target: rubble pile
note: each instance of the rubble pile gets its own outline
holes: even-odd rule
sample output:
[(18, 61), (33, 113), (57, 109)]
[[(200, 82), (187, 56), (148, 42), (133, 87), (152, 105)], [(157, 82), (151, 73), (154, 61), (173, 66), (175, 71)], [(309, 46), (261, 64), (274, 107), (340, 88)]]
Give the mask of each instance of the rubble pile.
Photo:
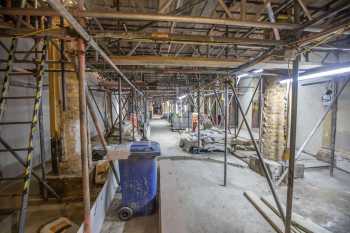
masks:
[[(233, 147), (236, 146), (236, 150), (253, 151), (255, 150), (253, 143), (254, 142), (250, 139), (241, 137), (237, 137), (232, 139), (230, 145), (231, 143), (231, 148), (235, 148)], [(256, 141), (257, 145), (259, 143), (257, 139)]]
[[(224, 131), (220, 129), (214, 128), (210, 129), (201, 130), (200, 133), (200, 149), (202, 149), (209, 152), (216, 151), (224, 151)], [(196, 132), (191, 133), (185, 132), (187, 133), (182, 133), (181, 136), (179, 146), (183, 148), (183, 150), (190, 152), (194, 149), (192, 148), (197, 148), (198, 146), (198, 133)], [(228, 142), (232, 141), (233, 136), (232, 134), (228, 134), (228, 139), (227, 137)]]

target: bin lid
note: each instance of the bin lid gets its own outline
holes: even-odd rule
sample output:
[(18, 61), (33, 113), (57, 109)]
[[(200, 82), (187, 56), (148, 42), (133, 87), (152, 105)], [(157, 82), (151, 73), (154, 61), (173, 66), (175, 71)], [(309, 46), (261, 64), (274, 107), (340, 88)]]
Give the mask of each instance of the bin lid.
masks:
[(156, 156), (160, 156), (161, 152), (160, 151), (160, 146), (158, 142), (152, 141), (136, 141), (138, 142), (133, 142), (130, 146), (130, 154), (129, 158), (152, 158)]

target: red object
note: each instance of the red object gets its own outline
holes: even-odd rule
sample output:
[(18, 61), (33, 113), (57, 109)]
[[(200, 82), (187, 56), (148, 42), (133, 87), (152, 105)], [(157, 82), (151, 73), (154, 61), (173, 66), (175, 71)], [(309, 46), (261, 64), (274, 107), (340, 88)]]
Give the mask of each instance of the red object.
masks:
[(130, 114), (129, 119), (129, 120), (134, 127), (137, 128), (138, 126), (137, 116), (134, 112), (134, 114)]

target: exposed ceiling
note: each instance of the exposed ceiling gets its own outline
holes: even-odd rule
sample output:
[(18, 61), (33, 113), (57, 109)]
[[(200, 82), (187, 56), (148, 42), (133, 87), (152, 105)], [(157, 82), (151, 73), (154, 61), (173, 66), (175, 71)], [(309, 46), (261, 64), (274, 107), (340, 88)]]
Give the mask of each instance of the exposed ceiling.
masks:
[[(350, 8), (348, 0), (243, 0), (239, 1), (231, 0), (103, 0), (94, 1), (90, 0), (85, 2), (86, 10), (85, 15), (76, 13), (75, 16), (84, 16), (84, 26), (103, 49), (121, 69), (131, 81), (144, 90), (169, 90), (173, 97), (193, 86), (209, 83), (219, 77), (237, 72), (263, 68), (267, 74), (287, 75), (290, 62), (295, 56), (295, 48), (302, 56), (301, 69), (310, 69), (329, 63), (349, 61), (350, 44), (349, 40)], [(87, 52), (87, 63), (90, 70), (94, 70), (108, 80), (117, 79), (118, 75), (97, 56), (91, 46)], [(72, 0), (64, 1), (67, 7), (75, 8), (76, 2)], [(0, 8), (1, 15), (11, 14), (10, 12)], [(159, 91), (149, 92), (149, 95), (159, 96)], [(40, 7), (49, 7), (43, 0)], [(299, 12), (300, 17), (295, 17), (294, 12)], [(8, 23), (7, 19), (3, 16), (3, 23)]]

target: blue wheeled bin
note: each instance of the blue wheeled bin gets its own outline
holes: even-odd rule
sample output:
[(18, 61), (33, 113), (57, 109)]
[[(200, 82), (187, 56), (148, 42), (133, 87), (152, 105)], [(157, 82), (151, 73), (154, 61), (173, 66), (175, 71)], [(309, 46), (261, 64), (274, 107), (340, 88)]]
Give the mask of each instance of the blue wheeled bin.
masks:
[(119, 210), (119, 218), (122, 220), (127, 220), (132, 216), (140, 216), (149, 215), (153, 213), (155, 209), (155, 203), (157, 191), (157, 165), (155, 157), (160, 155), (160, 147), (159, 143), (152, 141), (139, 141), (137, 142), (133, 142), (130, 147), (130, 157), (126, 160), (119, 160), (120, 183), (121, 187), (122, 199), (121, 207)]

